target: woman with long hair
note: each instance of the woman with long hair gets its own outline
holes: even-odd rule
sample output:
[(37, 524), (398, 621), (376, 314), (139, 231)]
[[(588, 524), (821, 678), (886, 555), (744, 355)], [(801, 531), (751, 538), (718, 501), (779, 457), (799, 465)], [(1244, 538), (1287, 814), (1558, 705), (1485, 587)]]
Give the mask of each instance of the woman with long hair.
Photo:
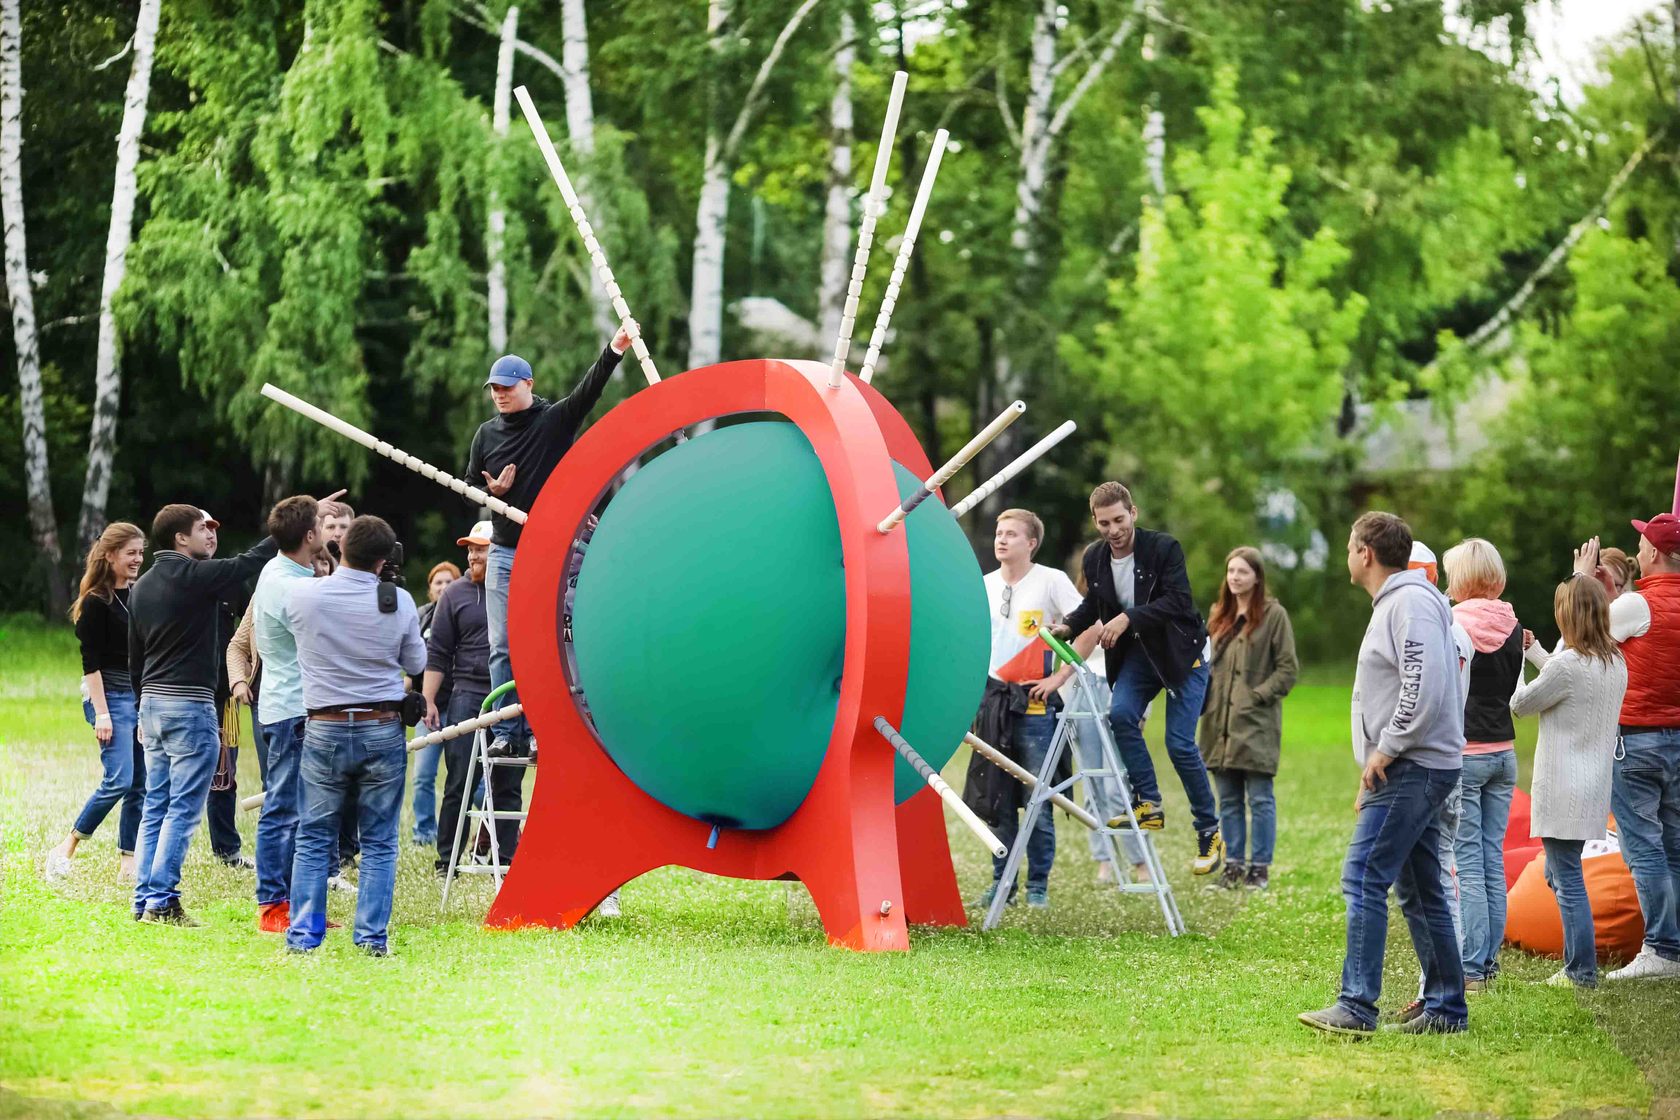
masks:
[(100, 750), (104, 776), (77, 817), (68, 836), (46, 856), (46, 872), (49, 880), (67, 876), (78, 844), (92, 834), (119, 800), (122, 804), (118, 836), (119, 878), (131, 879), (145, 788), (143, 752), (137, 740), (137, 702), (129, 677), (128, 644), (128, 589), (139, 572), (145, 554), (145, 534), (134, 524), (119, 522), (108, 525), (89, 551), (79, 591), (70, 611), (80, 647), (83, 672), (83, 714), (94, 730)]
[(1458, 873), (1462, 937), (1462, 958), (1467, 994), (1485, 990), (1498, 976), (1498, 955), (1504, 939), (1508, 895), (1502, 851), (1518, 777), (1510, 701), (1522, 678), (1524, 632), (1511, 605), (1500, 598), (1506, 587), (1506, 570), (1497, 549), (1483, 538), (1467, 538), (1448, 550), (1443, 557), (1454, 620), (1471, 640), (1464, 722), (1465, 745), (1462, 770), (1460, 812), (1453, 857)]
[(1227, 847), (1226, 867), (1216, 887), (1266, 889), (1276, 834), (1276, 810), (1273, 783), (1281, 755), (1282, 701), (1296, 681), (1298, 665), (1291, 623), (1286, 610), (1267, 594), (1264, 563), (1258, 549), (1240, 546), (1227, 556), (1226, 574), (1207, 626), (1214, 652), (1207, 694), (1199, 730), (1199, 746), (1218, 793), (1221, 832)]
[(1545, 850), (1545, 874), (1558, 902), (1564, 931), (1565, 967), (1546, 982), (1556, 986), (1595, 987), (1598, 980), (1594, 922), (1581, 867), (1584, 842), (1604, 838), (1609, 813), (1619, 714), (1628, 682), (1627, 667), (1610, 632), (1609, 599), (1604, 589), (1592, 578), (1575, 576), (1558, 585), (1554, 594), (1554, 613), (1562, 635), (1561, 650), (1548, 657), (1536, 650), (1543, 667), (1535, 680), (1517, 688), (1509, 703), (1514, 716), (1540, 716), (1539, 738), (1533, 765), (1531, 835), (1541, 839)]

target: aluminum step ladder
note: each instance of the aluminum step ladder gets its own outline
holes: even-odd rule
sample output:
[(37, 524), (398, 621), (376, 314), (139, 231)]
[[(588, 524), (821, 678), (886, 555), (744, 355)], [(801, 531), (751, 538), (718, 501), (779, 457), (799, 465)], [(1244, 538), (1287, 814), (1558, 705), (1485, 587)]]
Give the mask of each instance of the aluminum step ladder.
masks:
[[(486, 727), (475, 730), (464, 786), (465, 809), (458, 815), (439, 909), (447, 909), (451, 887), (457, 875), (492, 875), (498, 892), (509, 865), (502, 862), (495, 822), (506, 820), (524, 821), (529, 814), (522, 810), (497, 810), (494, 804), (494, 784), (489, 778), (498, 767), (532, 768), (537, 764), (535, 745), (526, 757), (492, 756), (488, 749), (492, 740), (491, 729)], [(488, 828), (490, 846), (489, 863), (475, 862), (477, 828), (481, 825)], [(516, 687), (516, 682), (510, 682), (493, 690), (485, 699), (481, 707), (481, 715), (489, 712), (495, 700)], [(471, 801), (477, 782), (482, 779), (484, 784), (484, 798), (481, 808), (471, 808)], [(473, 822), (472, 837), (464, 863), (462, 845), (469, 821)]]
[[(1130, 784), (1109, 724), (1107, 707), (1099, 698), (1099, 678), (1068, 645), (1043, 630), (1041, 636), (1063, 662), (1071, 667), (1074, 700), (1058, 714), (1056, 730), (1025, 808), (1025, 812), (982, 927), (988, 931), (1001, 921), (1039, 814), (1054, 811), (1049, 799), (1079, 783), (1083, 808), (1100, 823), (1097, 833), (1108, 846), (1114, 874), (1113, 888), (1120, 894), (1155, 895), (1170, 936), (1179, 936), (1186, 929), (1150, 831), (1139, 829), (1133, 810)], [(1125, 875), (1131, 860), (1123, 859), (1122, 839), (1134, 836), (1147, 874), (1147, 882), (1128, 882)], [(1097, 782), (1112, 782), (1125, 818), (1117, 827), (1110, 827), (1109, 808), (1098, 795)], [(1071, 752), (1071, 776), (1058, 784), (1053, 781), (1064, 752)], [(1092, 740), (1097, 744), (1098, 759), (1087, 759)], [(1078, 732), (1086, 727), (1094, 733), (1087, 737)]]

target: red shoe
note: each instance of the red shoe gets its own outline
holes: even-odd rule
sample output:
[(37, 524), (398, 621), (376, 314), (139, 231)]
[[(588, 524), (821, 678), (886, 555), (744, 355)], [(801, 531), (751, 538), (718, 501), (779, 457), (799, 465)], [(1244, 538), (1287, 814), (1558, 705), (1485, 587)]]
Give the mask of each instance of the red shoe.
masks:
[[(289, 900), (266, 905), (260, 908), (258, 927), (260, 931), (268, 933), (284, 933), (288, 931), (290, 922)], [(340, 923), (327, 921), (326, 929), (342, 928)]]
[(259, 909), (258, 927), (260, 931), (267, 933), (286, 933), (290, 925), (289, 901), (281, 901), (275, 903), (263, 905)]

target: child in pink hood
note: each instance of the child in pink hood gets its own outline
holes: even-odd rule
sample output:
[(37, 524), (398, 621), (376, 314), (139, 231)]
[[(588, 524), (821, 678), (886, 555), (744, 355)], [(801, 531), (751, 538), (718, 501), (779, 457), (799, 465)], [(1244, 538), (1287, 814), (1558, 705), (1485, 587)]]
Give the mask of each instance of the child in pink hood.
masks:
[(1511, 606), (1499, 598), (1506, 586), (1506, 572), (1496, 548), (1483, 538), (1469, 538), (1445, 552), (1444, 561), (1455, 621), (1469, 637), (1473, 651), (1469, 664), (1464, 726), (1466, 740), (1462, 778), (1462, 806), (1455, 847), (1462, 917), (1462, 951), (1467, 994), (1485, 990), (1496, 978), (1506, 919), (1506, 888), (1503, 847), (1517, 776), (1510, 698), (1522, 680), (1523, 630)]

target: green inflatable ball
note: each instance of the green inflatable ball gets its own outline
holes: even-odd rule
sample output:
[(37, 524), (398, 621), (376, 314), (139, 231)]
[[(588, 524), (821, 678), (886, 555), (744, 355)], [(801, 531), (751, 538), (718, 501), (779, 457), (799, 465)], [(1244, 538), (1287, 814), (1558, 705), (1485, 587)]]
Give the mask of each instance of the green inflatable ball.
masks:
[[(805, 799), (822, 764), (835, 721), (845, 648), (845, 589), (837, 513), (821, 464), (806, 437), (790, 422), (752, 422), (714, 430), (669, 450), (632, 476), (603, 512), (579, 573), (573, 611), (573, 634), (580, 687), (607, 753), (628, 777), (659, 802), (698, 820), (728, 828), (769, 829), (787, 820)], [(977, 710), (985, 682), (989, 646), (988, 607), (977, 560), (944, 504), (929, 499), (906, 519), (912, 588), (910, 665), (901, 732), (936, 769), (950, 760)], [(901, 758), (895, 774), (895, 799), (902, 803), (925, 785)], [(920, 480), (895, 463), (901, 497), (915, 492)]]

